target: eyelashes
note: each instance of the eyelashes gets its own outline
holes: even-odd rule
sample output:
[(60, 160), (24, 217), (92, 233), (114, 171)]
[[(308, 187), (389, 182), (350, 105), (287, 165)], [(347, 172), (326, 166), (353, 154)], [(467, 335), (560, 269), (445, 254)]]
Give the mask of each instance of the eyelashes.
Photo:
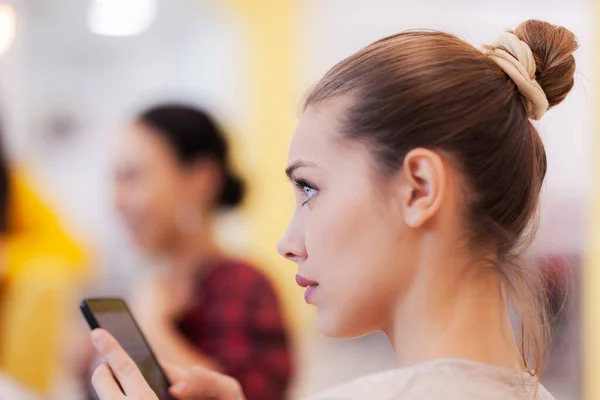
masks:
[(309, 182), (302, 178), (294, 178), (294, 183), (297, 188), (301, 190), (303, 190), (305, 187), (315, 189), (315, 186)]
[(302, 206), (306, 205), (309, 201), (319, 193), (319, 189), (316, 186), (302, 178), (294, 178), (293, 180), (295, 185), (297, 189), (303, 193), (305, 200), (302, 204)]

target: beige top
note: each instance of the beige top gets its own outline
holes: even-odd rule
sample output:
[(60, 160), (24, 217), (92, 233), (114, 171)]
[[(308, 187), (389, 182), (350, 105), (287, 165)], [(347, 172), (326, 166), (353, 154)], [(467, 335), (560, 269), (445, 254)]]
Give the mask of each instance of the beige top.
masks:
[(374, 374), (361, 378), (319, 395), (311, 397), (307, 400), (365, 400), (426, 400), (433, 399), (456, 400), (554, 400), (553, 396), (539, 383), (538, 379), (527, 373), (466, 360), (454, 359), (442, 359), (405, 368)]

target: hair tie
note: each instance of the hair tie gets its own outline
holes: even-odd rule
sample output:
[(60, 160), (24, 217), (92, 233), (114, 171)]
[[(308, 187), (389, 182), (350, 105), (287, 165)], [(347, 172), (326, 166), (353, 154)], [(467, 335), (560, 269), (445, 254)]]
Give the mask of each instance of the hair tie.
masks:
[(514, 82), (525, 99), (525, 104), (528, 118), (535, 120), (541, 119), (549, 107), (549, 102), (545, 93), (535, 78), (536, 66), (532, 51), (528, 44), (521, 40), (514, 34), (507, 32), (499, 37), (493, 44), (493, 47), (488, 47), (484, 51)]

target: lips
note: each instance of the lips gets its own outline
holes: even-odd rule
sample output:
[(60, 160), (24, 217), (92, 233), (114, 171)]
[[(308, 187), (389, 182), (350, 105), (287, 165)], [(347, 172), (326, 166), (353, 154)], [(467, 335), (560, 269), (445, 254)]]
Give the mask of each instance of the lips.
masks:
[(318, 283), (315, 281), (310, 280), (298, 274), (295, 276), (296, 282), (299, 286), (304, 287), (318, 286)]
[(304, 295), (305, 300), (307, 303), (311, 303), (311, 299), (317, 289), (319, 285), (316, 281), (313, 281), (303, 277), (297, 273), (296, 277), (296, 281), (299, 286), (307, 288)]

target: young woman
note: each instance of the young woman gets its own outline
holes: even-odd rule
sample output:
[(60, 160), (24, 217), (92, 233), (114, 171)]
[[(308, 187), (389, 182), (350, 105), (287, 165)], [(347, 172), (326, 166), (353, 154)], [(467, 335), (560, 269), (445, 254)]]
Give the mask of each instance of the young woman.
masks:
[[(393, 345), (399, 368), (355, 381), (314, 399), (553, 399), (539, 382), (546, 342), (545, 296), (534, 271), (521, 262), (521, 254), (530, 234), (547, 165), (542, 140), (530, 120), (539, 120), (548, 109), (562, 102), (573, 86), (577, 41), (572, 33), (561, 27), (534, 20), (525, 22), (482, 51), (446, 33), (426, 31), (406, 32), (377, 41), (334, 66), (311, 91), (291, 145), (287, 173), (297, 189), (297, 207), (289, 227), (278, 247), (282, 255), (298, 265), (298, 284), (307, 287), (305, 301), (317, 307), (319, 330), (332, 337), (354, 337), (382, 329)], [(184, 399), (242, 399), (236, 382), (227, 377), (198, 369), (174, 377), (173, 396)], [(114, 340), (105, 331), (95, 331), (92, 337), (128, 395), (141, 399), (155, 399), (139, 373)], [(123, 399), (107, 365), (97, 370), (93, 381), (104, 399)], [(509, 298), (521, 315), (523, 338), (515, 339), (509, 318)]]
[(247, 263), (233, 258), (219, 248), (213, 234), (213, 223), (219, 209), (235, 207), (242, 199), (243, 183), (229, 168), (228, 146), (224, 136), (210, 116), (201, 110), (181, 104), (162, 104), (142, 112), (123, 137), (117, 158), (115, 178), (115, 204), (133, 241), (142, 251), (159, 259), (162, 267), (148, 273), (135, 290), (131, 304), (133, 312), (160, 359), (181, 366), (201, 365), (233, 376), (240, 381), (248, 399), (283, 399), (291, 374), (291, 352), (283, 319), (273, 288), (266, 277)]

